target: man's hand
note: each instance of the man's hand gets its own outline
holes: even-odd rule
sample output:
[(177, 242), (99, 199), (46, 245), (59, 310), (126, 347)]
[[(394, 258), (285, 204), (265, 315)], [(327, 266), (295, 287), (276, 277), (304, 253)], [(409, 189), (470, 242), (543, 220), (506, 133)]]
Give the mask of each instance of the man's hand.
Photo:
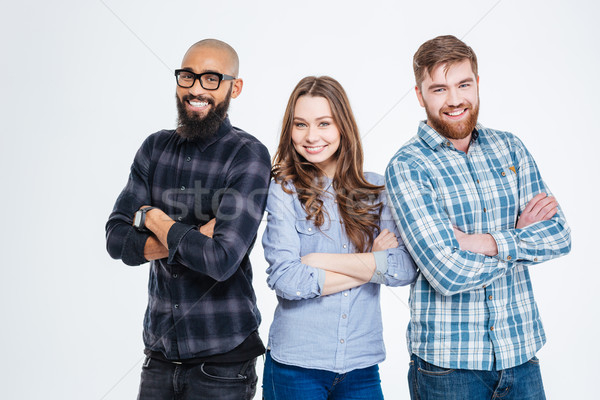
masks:
[(213, 237), (216, 220), (217, 219), (213, 218), (205, 224), (200, 226), (199, 227), (199, 231), (204, 235), (212, 238)]
[(385, 228), (374, 240), (372, 248), (373, 252), (385, 250), (398, 247), (398, 241), (396, 237), (392, 232)]
[(495, 239), (489, 234), (467, 234), (455, 227), (453, 229), (461, 250), (465, 250), (489, 256), (496, 256), (498, 253), (498, 248)]
[(522, 229), (536, 222), (545, 221), (550, 219), (555, 215), (558, 210), (558, 203), (554, 197), (551, 197), (542, 192), (537, 195), (528, 203), (518, 219), (516, 226), (517, 229)]

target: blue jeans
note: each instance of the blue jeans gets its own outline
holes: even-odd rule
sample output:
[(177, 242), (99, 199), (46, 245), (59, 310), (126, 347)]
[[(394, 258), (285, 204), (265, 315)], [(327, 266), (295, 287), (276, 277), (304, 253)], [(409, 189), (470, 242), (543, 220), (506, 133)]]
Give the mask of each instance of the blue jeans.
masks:
[(477, 400), (481, 399), (516, 400), (546, 400), (539, 366), (539, 360), (535, 357), (523, 364), (512, 368), (498, 371), (487, 371), (440, 368), (421, 359), (413, 354), (411, 359), (408, 377), (411, 400)]
[(267, 351), (263, 379), (263, 400), (344, 400), (348, 399), (365, 400), (383, 400), (378, 367), (377, 365), (362, 369), (355, 370), (342, 374), (321, 370), (304, 368), (278, 363), (272, 359)]
[(138, 400), (190, 400), (213, 399), (227, 400), (250, 400), (254, 397), (258, 378), (255, 371), (256, 359), (238, 363), (213, 363), (191, 364), (176, 364), (147, 357), (143, 365)]

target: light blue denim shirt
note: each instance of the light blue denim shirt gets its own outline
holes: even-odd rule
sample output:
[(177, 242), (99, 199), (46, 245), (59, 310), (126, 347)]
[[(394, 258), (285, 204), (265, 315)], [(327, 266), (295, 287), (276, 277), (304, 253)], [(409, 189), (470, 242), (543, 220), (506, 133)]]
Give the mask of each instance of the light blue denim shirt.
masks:
[[(380, 284), (399, 286), (411, 283), (417, 275), (413, 262), (401, 240), (389, 208), (384, 205), (380, 223), (380, 230), (387, 228), (398, 237), (399, 247), (375, 253), (376, 270), (370, 283), (335, 294), (321, 296), (325, 275), (325, 271), (301, 263), (301, 257), (310, 253), (352, 253), (356, 251), (344, 230), (330, 182), (324, 200), (324, 207), (329, 217), (320, 229), (306, 219), (306, 214), (295, 192), (291, 194), (285, 193), (280, 184), (273, 181), (270, 186), (267, 204), (268, 220), (263, 239), (264, 254), (269, 264), (267, 282), (277, 295), (278, 303), (270, 329), (268, 345), (273, 359), (278, 362), (305, 368), (318, 369), (341, 373), (374, 365), (385, 359), (381, 314), (379, 302)], [(366, 180), (377, 185), (384, 185), (384, 178), (379, 174), (365, 173)], [(378, 201), (388, 202), (383, 191)]]

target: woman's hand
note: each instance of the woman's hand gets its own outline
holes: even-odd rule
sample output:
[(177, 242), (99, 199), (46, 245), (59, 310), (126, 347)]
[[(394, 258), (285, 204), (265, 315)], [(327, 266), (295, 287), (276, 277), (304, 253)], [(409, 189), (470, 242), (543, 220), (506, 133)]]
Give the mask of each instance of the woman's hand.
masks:
[(392, 232), (385, 228), (375, 239), (373, 243), (372, 251), (374, 252), (379, 251), (386, 250), (390, 248), (394, 248), (398, 247), (398, 241), (396, 237)]

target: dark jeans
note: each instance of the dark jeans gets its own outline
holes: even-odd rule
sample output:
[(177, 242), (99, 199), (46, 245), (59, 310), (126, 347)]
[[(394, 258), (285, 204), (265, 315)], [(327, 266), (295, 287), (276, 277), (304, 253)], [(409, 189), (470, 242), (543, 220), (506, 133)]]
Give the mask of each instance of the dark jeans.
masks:
[(449, 369), (438, 367), (423, 360), (412, 354), (408, 376), (411, 400), (489, 400), (493, 399), (504, 400), (546, 400), (539, 366), (539, 360), (535, 357), (522, 365), (498, 371), (487, 371), (456, 369)]
[(235, 400), (253, 400), (256, 391), (257, 377), (255, 368), (256, 359), (238, 363), (216, 363), (188, 364), (179, 364), (167, 362), (147, 357), (142, 368), (140, 388), (137, 400), (199, 400), (204, 399)]

